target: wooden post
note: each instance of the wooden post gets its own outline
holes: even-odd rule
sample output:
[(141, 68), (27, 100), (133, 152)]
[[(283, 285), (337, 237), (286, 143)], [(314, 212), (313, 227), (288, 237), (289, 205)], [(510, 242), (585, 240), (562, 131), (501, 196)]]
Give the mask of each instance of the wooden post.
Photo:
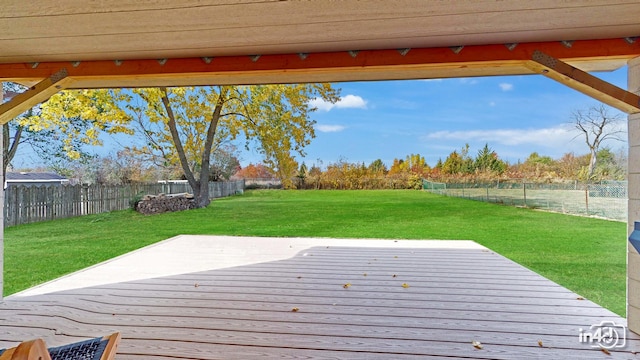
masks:
[(588, 180), (585, 186), (585, 204), (586, 214), (588, 217), (589, 213), (589, 182)]
[(82, 209), (80, 215), (85, 215), (90, 214), (90, 212), (89, 205), (90, 205), (88, 197), (89, 197), (89, 189), (88, 185), (84, 184), (82, 184), (81, 189), (81, 195)]
[[(3, 298), (4, 282), (4, 276), (3, 278), (4, 270), (4, 214), (5, 210), (4, 191), (5, 178), (4, 169), (3, 165), (0, 170), (0, 238), (0, 302)], [(3, 143), (3, 136), (0, 136), (0, 164), (4, 164), (4, 151), (1, 150), (4, 148)], [(4, 83), (0, 82), (0, 104), (3, 103), (4, 92), (3, 89), (3, 84)]]
[[(629, 148), (628, 163), (628, 232), (628, 237), (634, 229), (634, 221), (640, 221), (640, 114), (632, 114), (628, 116), (628, 144)], [(627, 254), (627, 322), (629, 330), (634, 332), (640, 334), (640, 255), (630, 243), (627, 243), (628, 247)], [(633, 93), (640, 94), (640, 57), (628, 61), (628, 90)]]

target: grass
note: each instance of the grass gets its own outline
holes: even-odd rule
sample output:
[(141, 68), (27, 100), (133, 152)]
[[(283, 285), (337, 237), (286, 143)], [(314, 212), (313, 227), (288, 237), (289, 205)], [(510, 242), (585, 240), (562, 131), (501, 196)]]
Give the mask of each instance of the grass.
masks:
[(146, 217), (129, 210), (6, 228), (5, 236), (5, 293), (10, 294), (42, 282), (178, 234), (223, 234), (227, 235), (423, 239), (462, 239), (473, 240), (549, 278), (620, 315), (625, 316), (626, 248), (626, 223), (563, 215), (444, 197), (417, 191), (248, 191), (245, 195), (216, 200), (208, 208)]

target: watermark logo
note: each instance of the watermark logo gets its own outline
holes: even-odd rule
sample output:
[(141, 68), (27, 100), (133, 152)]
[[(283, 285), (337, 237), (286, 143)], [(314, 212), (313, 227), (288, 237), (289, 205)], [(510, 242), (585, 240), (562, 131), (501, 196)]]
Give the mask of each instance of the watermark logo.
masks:
[(626, 343), (626, 329), (624, 325), (619, 325), (612, 321), (603, 321), (598, 324), (591, 325), (590, 329), (579, 329), (579, 342), (589, 344), (593, 347), (603, 348), (608, 349), (625, 347)]

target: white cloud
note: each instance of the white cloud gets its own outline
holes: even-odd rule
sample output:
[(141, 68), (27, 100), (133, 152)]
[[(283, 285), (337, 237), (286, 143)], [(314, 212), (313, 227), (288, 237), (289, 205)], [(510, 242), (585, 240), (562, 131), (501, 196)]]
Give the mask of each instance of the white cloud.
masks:
[(309, 101), (309, 106), (313, 108), (317, 108), (319, 110), (327, 111), (331, 110), (334, 106), (334, 104), (327, 102), (320, 98), (314, 98)]
[(514, 87), (513, 84), (507, 83), (500, 83), (499, 86), (502, 91), (509, 91), (513, 90)]
[(340, 125), (316, 125), (316, 130), (320, 131), (321, 132), (338, 132), (342, 131), (347, 127)]
[(548, 147), (566, 146), (570, 142), (576, 137), (576, 131), (569, 126), (563, 125), (554, 127), (538, 129), (506, 129), (484, 130), (446, 131), (440, 131), (427, 134), (424, 138), (435, 140), (453, 140), (461, 142), (468, 141), (479, 141), (491, 143), (496, 143), (511, 146), (530, 144)]
[(341, 99), (334, 105), (338, 108), (357, 108), (366, 109), (367, 107), (367, 101), (365, 101), (362, 97), (354, 95), (347, 95)]
[(367, 109), (367, 101), (359, 96), (350, 94), (343, 97), (334, 104), (327, 102), (320, 98), (315, 98), (310, 101), (309, 106), (317, 108), (324, 111), (329, 111), (334, 108), (354, 108)]

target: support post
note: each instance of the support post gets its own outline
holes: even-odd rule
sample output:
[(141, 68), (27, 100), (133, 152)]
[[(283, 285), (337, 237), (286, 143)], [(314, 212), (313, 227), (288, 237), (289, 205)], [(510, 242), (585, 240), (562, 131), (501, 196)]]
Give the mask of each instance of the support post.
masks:
[[(4, 199), (5, 195), (4, 190), (5, 179), (4, 166), (0, 166), (0, 301), (4, 300), (3, 299), (4, 289), (4, 223), (5, 203)], [(0, 165), (4, 163), (4, 145), (3, 147), (4, 136), (0, 135)], [(0, 104), (4, 103), (3, 102), (4, 94), (3, 86), (3, 82), (0, 82)]]
[[(634, 222), (640, 221), (640, 114), (637, 113), (628, 115), (628, 144), (629, 148), (628, 163), (628, 235), (629, 237), (634, 229)], [(627, 321), (629, 330), (634, 332), (640, 334), (640, 255), (630, 243), (628, 243), (627, 258)], [(636, 57), (628, 62), (628, 91), (636, 94), (640, 94), (640, 57)]]

